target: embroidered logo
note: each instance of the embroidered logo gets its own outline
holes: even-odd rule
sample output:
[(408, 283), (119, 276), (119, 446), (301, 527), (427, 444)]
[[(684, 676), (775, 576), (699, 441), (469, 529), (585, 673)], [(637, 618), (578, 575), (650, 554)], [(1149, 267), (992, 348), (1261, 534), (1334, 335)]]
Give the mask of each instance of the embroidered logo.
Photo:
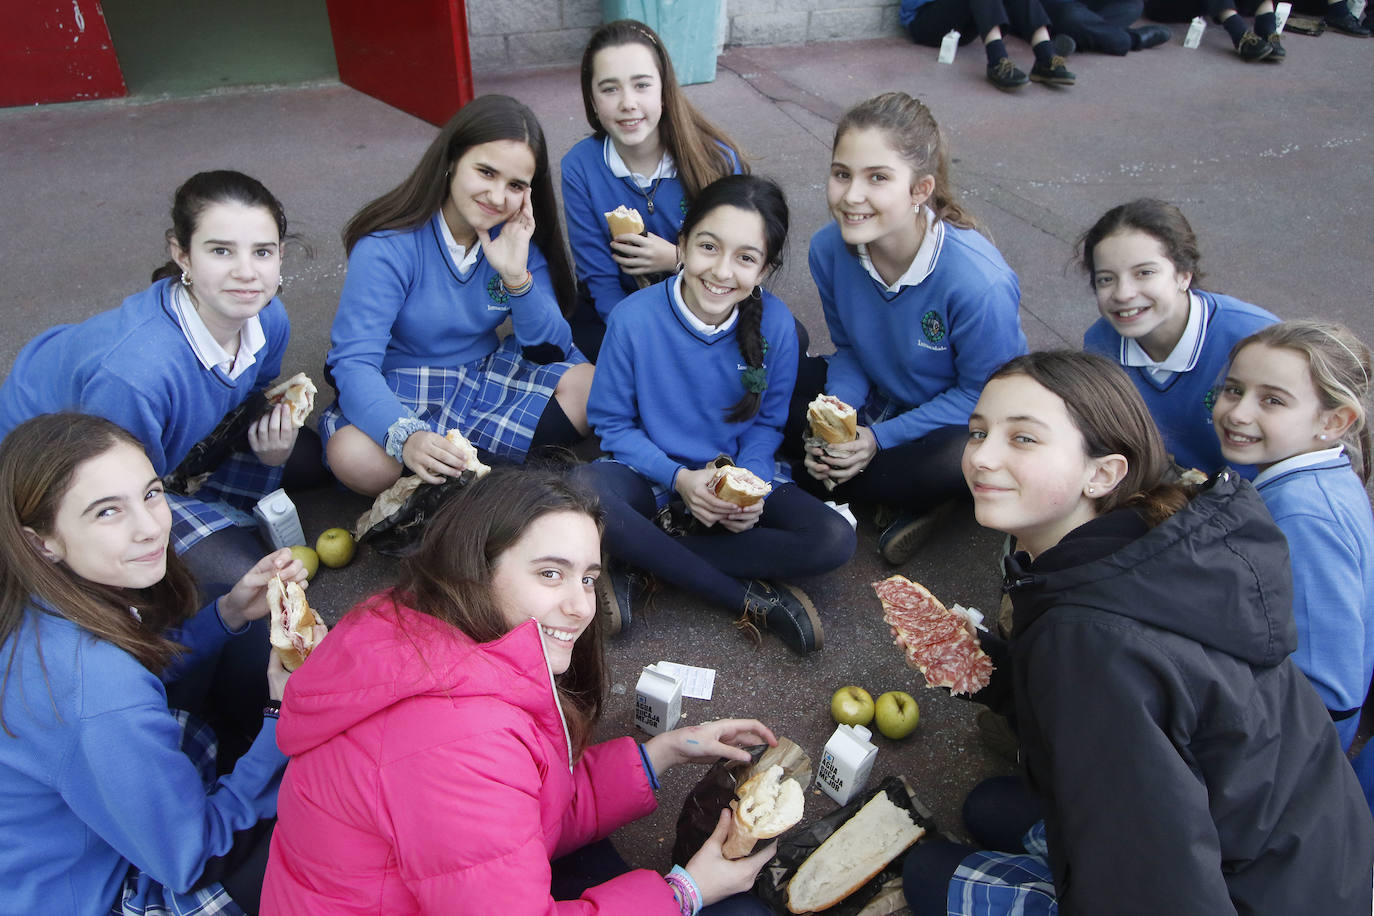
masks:
[(685, 218), (688, 210), (688, 203), (685, 198), (680, 201), (679, 207), (682, 217)]
[(1218, 394), (1218, 389), (1214, 387), (1207, 390), (1203, 398), (1203, 405), (1209, 417), (1210, 418), (1216, 402)]
[(921, 327), (926, 339), (932, 343), (938, 343), (945, 338), (946, 332), (939, 315), (932, 309), (921, 318)]
[(499, 306), (504, 306), (508, 303), (509, 295), (499, 276), (494, 276), (489, 279), (486, 287), (490, 298)]

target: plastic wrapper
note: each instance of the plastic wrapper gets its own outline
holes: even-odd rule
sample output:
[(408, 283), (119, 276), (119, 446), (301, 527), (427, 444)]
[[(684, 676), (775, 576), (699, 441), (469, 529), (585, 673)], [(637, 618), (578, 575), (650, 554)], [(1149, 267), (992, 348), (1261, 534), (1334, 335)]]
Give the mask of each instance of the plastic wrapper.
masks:
[(359, 518), (355, 525), (355, 538), (360, 543), (365, 543), (382, 554), (393, 556), (405, 556), (416, 552), (426, 523), (445, 502), (478, 476), (470, 469), (439, 484), (427, 484), (415, 475), (404, 476), (376, 498), (372, 507)]
[(260, 390), (252, 392), (240, 405), (228, 412), (208, 435), (191, 448), (178, 466), (163, 477), (163, 484), (169, 491), (187, 496), (193, 496), (216, 469), (235, 452), (251, 450), (248, 438), (248, 429), (262, 417), (269, 407), (265, 394)]

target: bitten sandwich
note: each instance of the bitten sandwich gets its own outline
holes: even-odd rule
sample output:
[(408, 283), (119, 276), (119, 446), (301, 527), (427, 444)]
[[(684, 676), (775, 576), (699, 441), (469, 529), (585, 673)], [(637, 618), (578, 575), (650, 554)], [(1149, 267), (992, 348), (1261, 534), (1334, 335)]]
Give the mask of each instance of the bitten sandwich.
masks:
[(641, 215), (636, 209), (627, 207), (622, 204), (615, 209), (604, 213), (612, 238), (626, 234), (640, 235), (645, 233), (645, 225)]
[(709, 485), (715, 494), (721, 499), (743, 507), (752, 506), (771, 492), (772, 486), (746, 468), (730, 465), (717, 470)]
[(783, 779), (783, 767), (774, 764), (741, 784), (731, 805), (734, 814), (721, 852), (727, 859), (736, 859), (749, 855), (758, 840), (772, 839), (801, 821), (804, 813), (804, 799), (802, 788), (795, 779)]
[(306, 420), (313, 409), (317, 388), (303, 371), (265, 391), (268, 403), (274, 407), (281, 403), (286, 403), (290, 409), (290, 418), (293, 426), (298, 429), (304, 426)]
[(828, 443), (837, 443), (850, 442), (857, 438), (857, 414), (855, 409), (841, 400), (832, 396), (821, 394), (808, 405), (807, 416), (813, 434)]
[(267, 595), (271, 616), (270, 635), (271, 645), (287, 671), (293, 671), (301, 665), (318, 643), (315, 633), (315, 624), (324, 624), (310, 607), (305, 597), (304, 590), (295, 582), (284, 582), (280, 576), (275, 576), (268, 582)]

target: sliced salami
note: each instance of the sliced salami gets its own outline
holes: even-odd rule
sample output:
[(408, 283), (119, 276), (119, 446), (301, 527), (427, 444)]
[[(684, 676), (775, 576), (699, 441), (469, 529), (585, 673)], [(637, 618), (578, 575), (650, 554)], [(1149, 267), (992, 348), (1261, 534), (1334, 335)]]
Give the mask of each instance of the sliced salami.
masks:
[(971, 694), (988, 685), (993, 668), (991, 660), (982, 650), (963, 617), (949, 610), (923, 586), (900, 575), (896, 575), (872, 585), (883, 606), (884, 620), (892, 628), (895, 644), (904, 649), (908, 664), (920, 670), (930, 687), (945, 687), (957, 694)]

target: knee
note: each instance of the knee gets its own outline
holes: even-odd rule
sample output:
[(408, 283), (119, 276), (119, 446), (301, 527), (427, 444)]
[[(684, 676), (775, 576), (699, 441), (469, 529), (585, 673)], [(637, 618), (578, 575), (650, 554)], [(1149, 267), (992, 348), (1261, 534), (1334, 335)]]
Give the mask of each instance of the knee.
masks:
[(365, 496), (375, 496), (393, 484), (401, 476), (402, 466), (388, 455), (374, 442), (356, 427), (346, 426), (336, 431), (328, 440), (325, 450), (330, 469), (338, 480), (351, 490)]
[(854, 554), (857, 543), (856, 531), (840, 513), (826, 507), (824, 521), (818, 525), (813, 537), (809, 542), (813, 551), (818, 573), (833, 570), (846, 563)]
[(580, 434), (585, 435), (589, 432), (586, 419), (587, 402), (594, 375), (594, 366), (590, 363), (583, 363), (568, 369), (559, 380), (554, 392), (554, 396), (564, 413)]

